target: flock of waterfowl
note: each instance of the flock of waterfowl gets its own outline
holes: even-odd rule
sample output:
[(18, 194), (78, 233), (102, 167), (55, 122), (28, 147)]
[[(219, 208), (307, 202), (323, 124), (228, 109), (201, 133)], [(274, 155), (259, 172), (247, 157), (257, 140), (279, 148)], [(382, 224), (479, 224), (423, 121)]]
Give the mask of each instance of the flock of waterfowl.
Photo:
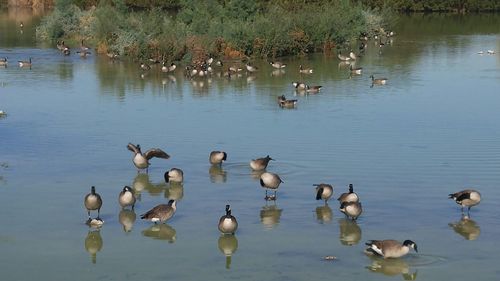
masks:
[[(375, 255), (384, 258), (399, 258), (409, 253), (410, 249), (417, 251), (417, 244), (413, 241), (408, 239), (401, 242), (390, 239), (385, 240), (370, 240), (366, 243), (367, 247), (365, 253), (369, 255)], [(268, 164), (274, 159), (268, 155), (264, 157), (250, 160), (249, 165), (252, 170), (261, 172), (259, 181), (261, 187), (265, 189), (265, 201), (277, 201), (277, 190), (283, 181), (278, 174), (267, 171)], [(134, 154), (132, 161), (138, 173), (147, 172), (152, 158), (170, 159), (170, 155), (158, 148), (152, 148), (143, 153), (139, 144), (135, 145), (130, 142), (126, 147)], [(363, 210), (359, 195), (355, 193), (353, 185), (349, 184), (347, 192), (341, 194), (337, 199), (340, 204), (339, 210), (344, 214), (347, 219), (354, 221), (362, 214)], [(90, 192), (84, 197), (84, 203), (88, 216), (87, 224), (93, 227), (101, 227), (104, 222), (99, 216), (103, 201), (93, 185)], [(140, 216), (142, 219), (161, 224), (171, 219), (177, 211), (177, 200), (171, 199), (165, 204), (160, 204), (151, 208)], [(470, 208), (479, 204), (481, 200), (481, 195), (477, 190), (467, 189), (449, 195), (456, 203), (462, 207), (462, 214), (467, 207), (467, 215), (470, 211)], [(231, 205), (226, 204), (225, 213), (220, 217), (217, 226), (222, 235), (232, 235), (238, 230), (238, 223), (236, 217), (232, 215)], [(126, 186), (119, 192), (118, 201), (122, 209), (129, 207), (134, 209), (136, 201), (134, 190), (130, 186)], [(313, 184), (316, 193), (315, 200), (324, 200), (325, 206), (334, 194), (334, 187), (326, 183)], [(182, 183), (184, 179), (184, 172), (178, 168), (172, 168), (164, 173), (165, 183), (173, 182)], [(212, 151), (209, 155), (209, 164), (217, 166), (221, 166), (227, 159), (227, 153), (223, 151)], [(97, 218), (91, 218), (90, 211), (97, 211)], [(268, 190), (274, 191), (273, 195), (268, 195)]]
[[(417, 244), (411, 240), (399, 241), (398, 240), (370, 240), (366, 243), (367, 247), (365, 253), (386, 258), (398, 258), (408, 254), (411, 248), (417, 252)], [(283, 181), (278, 174), (266, 171), (269, 162), (274, 159), (268, 155), (261, 158), (254, 159), (249, 162), (250, 168), (255, 171), (262, 171), (259, 182), (261, 187), (265, 189), (265, 200), (277, 200), (277, 190)], [(354, 221), (362, 214), (363, 210), (360, 198), (353, 190), (353, 185), (349, 183), (348, 192), (341, 194), (337, 199), (340, 204), (339, 210), (349, 219)], [(155, 148), (150, 149), (143, 153), (140, 146), (129, 143), (126, 148), (134, 153), (133, 162), (139, 173), (144, 170), (147, 174), (151, 158), (170, 159), (169, 155), (161, 149)], [(100, 216), (103, 200), (93, 185), (90, 192), (84, 197), (84, 205), (87, 211), (88, 217), (87, 223), (93, 227), (101, 227), (104, 223)], [(168, 203), (155, 206), (141, 215), (141, 219), (147, 220), (155, 223), (164, 223), (173, 217), (177, 210), (177, 200), (169, 200)], [(212, 65), (223, 68), (223, 62), (209, 58), (205, 60), (185, 67), (185, 75), (190, 78), (209, 76), (213, 71)], [(463, 214), (466, 207), (470, 213), (470, 208), (479, 204), (481, 200), (481, 195), (477, 190), (467, 189), (449, 195), (462, 209)], [(225, 208), (225, 213), (220, 218), (217, 225), (219, 231), (225, 235), (232, 235), (238, 230), (238, 221), (232, 214), (231, 206), (227, 204)], [(118, 199), (119, 205), (123, 208), (129, 207), (134, 209), (136, 201), (135, 191), (130, 187), (126, 186), (119, 192)], [(332, 185), (324, 183), (314, 184), (316, 193), (315, 200), (323, 200), (327, 203), (334, 193), (334, 189)], [(184, 182), (184, 172), (178, 168), (173, 168), (165, 172), (164, 176), (165, 182)], [(303, 82), (297, 81), (291, 84), (296, 90), (311, 94), (318, 93), (322, 87), (307, 84)], [(221, 166), (227, 159), (227, 153), (223, 151), (212, 151), (209, 155), (209, 164)], [(297, 103), (297, 99), (287, 99), (283, 94), (277, 98), (279, 106), (286, 108), (293, 108)], [(157, 59), (149, 59), (153, 63), (162, 63), (161, 72), (167, 73), (173, 72), (178, 68), (174, 62), (168, 64)], [(83, 41), (76, 52), (80, 57), (84, 58), (91, 54), (90, 47), (86, 46)], [(351, 50), (348, 57), (339, 52), (338, 59), (343, 62), (355, 61), (360, 57)], [(240, 65), (231, 65), (223, 75), (229, 77), (244, 70)], [(71, 54), (71, 48), (62, 41), (57, 43), (57, 48), (62, 54), (67, 56)], [(370, 74), (372, 85), (386, 85), (388, 78), (376, 78)], [(278, 70), (286, 68), (286, 64), (277, 61), (273, 61), (269, 63), (273, 68)], [(363, 69), (349, 64), (350, 75), (360, 75)], [(32, 57), (27, 60), (19, 60), (18, 65), (23, 68), (32, 66)], [(300, 65), (298, 71), (302, 74), (313, 74), (313, 69)], [(258, 67), (245, 63), (246, 72), (252, 73), (258, 71)], [(149, 71), (153, 68), (148, 64), (143, 62), (139, 65), (142, 71)], [(8, 63), (8, 58), (0, 58), (0, 66), (7, 67)], [(361, 54), (367, 46), (363, 41), (359, 48)], [(118, 58), (118, 54), (108, 53), (107, 56), (112, 59)], [(97, 218), (91, 218), (90, 211), (97, 211)], [(385, 45), (380, 39), (378, 45), (381, 49)], [(393, 32), (385, 34), (387, 38), (393, 36)], [(273, 195), (268, 195), (268, 190), (274, 191)], [(490, 49), (487, 54), (495, 54)], [(4, 111), (0, 111), (0, 115), (4, 115)]]

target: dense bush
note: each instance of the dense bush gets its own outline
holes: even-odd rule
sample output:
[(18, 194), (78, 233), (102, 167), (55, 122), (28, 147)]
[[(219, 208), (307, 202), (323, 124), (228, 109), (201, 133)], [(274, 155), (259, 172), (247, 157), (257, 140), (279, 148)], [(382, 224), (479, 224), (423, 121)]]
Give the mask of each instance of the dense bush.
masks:
[[(364, 9), (360, 4), (348, 0), (326, 1), (281, 0), (273, 1), (223, 0), (208, 0), (204, 1), (192, 0), (166, 1), (179, 7), (175, 14), (159, 7), (131, 12), (127, 0), (115, 0), (101, 1), (98, 6), (85, 10), (73, 4), (75, 0), (58, 0), (54, 12), (45, 18), (37, 31), (38, 38), (46, 40), (56, 40), (61, 38), (90, 39), (98, 46), (101, 52), (111, 51), (137, 58), (156, 57), (167, 61), (184, 59), (199, 60), (210, 54), (244, 58), (250, 56), (271, 57), (319, 51), (325, 51), (358, 37), (361, 32), (370, 32), (385, 26), (386, 22), (381, 10)], [(155, 1), (143, 2), (154, 6)]]

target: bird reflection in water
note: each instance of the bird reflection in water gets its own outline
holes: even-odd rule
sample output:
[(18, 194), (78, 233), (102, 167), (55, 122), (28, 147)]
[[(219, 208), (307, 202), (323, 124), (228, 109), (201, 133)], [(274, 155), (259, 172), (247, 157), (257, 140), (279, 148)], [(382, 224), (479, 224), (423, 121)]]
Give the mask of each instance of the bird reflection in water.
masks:
[(127, 232), (131, 232), (132, 229), (136, 219), (136, 214), (133, 210), (123, 209), (122, 209), (119, 214), (119, 221), (120, 223), (123, 227), (124, 232), (129, 233)]
[(214, 183), (225, 183), (227, 179), (227, 174), (224, 170), (221, 165), (211, 165), (209, 169), (209, 173), (211, 182)]
[[(280, 218), (282, 213), (282, 209), (279, 209), (277, 205), (276, 204), (270, 205), (266, 205), (261, 208), (260, 215), (261, 221), (264, 226), (268, 228), (272, 228), (277, 225), (279, 224)], [(275, 200), (274, 203), (276, 203)]]
[(218, 247), (221, 252), (226, 256), (226, 269), (230, 269), (232, 255), (235, 253), (238, 247), (238, 241), (235, 235), (231, 234), (222, 234), (218, 240)]
[(471, 219), (468, 215), (463, 214), (460, 221), (449, 223), (449, 226), (452, 227), (455, 232), (463, 237), (467, 240), (476, 240), (480, 234), (480, 228), (475, 221)]
[(183, 191), (184, 193), (183, 185), (182, 183), (172, 182), (171, 182), (169, 187), (166, 190), (165, 188), (164, 197), (170, 200), (174, 200), (178, 201), (183, 198)]
[(135, 192), (138, 201), (140, 201), (140, 196), (143, 191), (147, 191), (151, 196), (158, 196), (163, 193), (167, 186), (164, 182), (157, 184), (153, 184), (150, 180), (149, 175), (144, 173), (140, 173), (135, 176), (132, 186), (132, 187)]
[(161, 223), (159, 224), (155, 224), (148, 228), (142, 231), (142, 236), (153, 238), (153, 239), (164, 240), (168, 241), (170, 243), (174, 243), (176, 239), (176, 230), (172, 227), (166, 224)]
[(340, 241), (343, 245), (352, 246), (358, 244), (362, 237), (362, 233), (361, 229), (355, 221), (345, 218), (343, 218), (338, 220), (340, 229), (340, 238), (339, 236)]
[(409, 264), (403, 259), (384, 259), (380, 257), (370, 257), (372, 261), (372, 264), (366, 267), (366, 268), (372, 272), (380, 273), (387, 276), (391, 276), (402, 275), (404, 280), (416, 280), (417, 276), (417, 271), (411, 272)]
[(89, 231), (85, 239), (85, 247), (86, 251), (90, 254), (92, 263), (96, 265), (96, 260), (97, 252), (98, 252), (102, 249), (103, 245), (103, 241), (99, 229), (95, 230), (96, 229), (92, 230), (89, 230)]
[(325, 206), (320, 206), (316, 208), (316, 217), (318, 222), (323, 224), (325, 223), (329, 223), (332, 221), (333, 215), (332, 210), (328, 205), (328, 204), (323, 205)]

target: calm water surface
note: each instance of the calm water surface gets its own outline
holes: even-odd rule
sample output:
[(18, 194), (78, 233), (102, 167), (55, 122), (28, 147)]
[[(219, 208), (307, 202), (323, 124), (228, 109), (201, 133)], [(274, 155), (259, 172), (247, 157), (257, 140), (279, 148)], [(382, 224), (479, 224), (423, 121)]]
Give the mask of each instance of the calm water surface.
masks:
[[(349, 280), (442, 280), (499, 279), (498, 260), (500, 181), (500, 29), (500, 15), (440, 16), (414, 16), (400, 18), (393, 41), (380, 52), (371, 40), (366, 55), (355, 64), (364, 68), (363, 75), (349, 78), (349, 72), (333, 55), (283, 59), (288, 65), (283, 73), (275, 73), (266, 62), (257, 62), (259, 73), (231, 78), (185, 79), (180, 70), (170, 77), (154, 69), (143, 78), (137, 64), (112, 62), (103, 57), (63, 57), (56, 49), (41, 45), (34, 40), (34, 28), (39, 18), (26, 19), (22, 35), (14, 12), (0, 13), (0, 57), (9, 57), (10, 66), (0, 69), (0, 108), (9, 114), (0, 120), (0, 269), (2, 280), (258, 280), (318, 280), (323, 278)], [(313, 183), (328, 182), (335, 186), (335, 198), (353, 182), (365, 209), (356, 224), (345, 220), (335, 199), (326, 206), (314, 198)], [(420, 252), (398, 260), (371, 259), (362, 253), (367, 239), (416, 240)], [(247, 166), (250, 159), (270, 155), (276, 159), (267, 169), (283, 177), (276, 202), (266, 202), (257, 175)], [(139, 143), (146, 149), (159, 146), (173, 156), (168, 160), (153, 159), (149, 175), (136, 173), (126, 143)], [(82, 200), (93, 184), (105, 201), (100, 215), (106, 222), (98, 232), (84, 225), (86, 214)], [(481, 204), (472, 210), (471, 221), (461, 221), (460, 209), (446, 194), (468, 187), (475, 187), (484, 195)], [(177, 212), (167, 225), (155, 225), (139, 220), (139, 215), (171, 197), (179, 200)], [(235, 237), (221, 237), (215, 225), (229, 202), (241, 225)], [(135, 212), (121, 211), (116, 198), (123, 185), (133, 185), (139, 197)], [(297, 80), (325, 86), (319, 95), (302, 95), (294, 91), (290, 82)], [(174, 166), (185, 171), (184, 185), (168, 185), (163, 182), (163, 173)], [(219, 168), (209, 166), (208, 155), (211, 150), (227, 150), (229, 160)], [(277, 95), (299, 99), (297, 109), (285, 110), (276, 106)], [(369, 74), (389, 78), (388, 85), (370, 88)], [(33, 69), (20, 69), (14, 62), (33, 57)], [(297, 71), (299, 64), (314, 68), (314, 74), (301, 77)], [(495, 55), (477, 55), (478, 50), (497, 50)], [(326, 254), (339, 258), (333, 262), (322, 260)]]

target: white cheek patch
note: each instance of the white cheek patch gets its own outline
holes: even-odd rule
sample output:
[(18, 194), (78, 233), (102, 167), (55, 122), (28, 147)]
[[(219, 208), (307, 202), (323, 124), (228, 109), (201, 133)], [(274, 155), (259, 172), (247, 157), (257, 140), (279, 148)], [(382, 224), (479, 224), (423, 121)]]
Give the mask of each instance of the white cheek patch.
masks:
[(371, 249), (373, 250), (378, 254), (382, 256), (383, 256), (383, 253), (381, 249), (380, 249), (375, 245), (371, 245)]

